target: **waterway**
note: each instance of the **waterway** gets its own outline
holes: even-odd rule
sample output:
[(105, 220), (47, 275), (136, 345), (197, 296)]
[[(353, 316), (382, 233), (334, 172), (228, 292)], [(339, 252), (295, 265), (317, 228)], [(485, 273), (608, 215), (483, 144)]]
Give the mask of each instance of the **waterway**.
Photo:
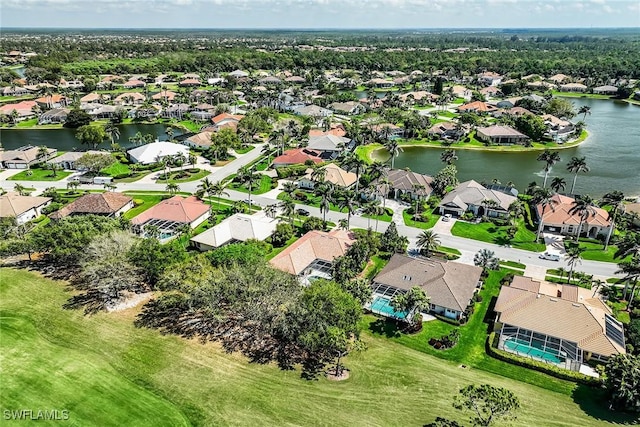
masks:
[[(4, 150), (11, 150), (26, 145), (38, 146), (43, 145), (63, 151), (71, 151), (84, 149), (75, 137), (76, 129), (59, 128), (61, 129), (0, 129), (0, 141)], [(168, 137), (165, 132), (167, 125), (157, 124), (128, 124), (119, 126), (120, 132), (120, 138), (117, 142), (124, 148), (129, 148), (135, 145), (128, 140), (138, 132), (145, 134), (151, 134), (160, 140), (167, 140)], [(174, 129), (174, 137), (180, 136), (183, 133), (178, 129)], [(98, 148), (109, 149), (109, 143), (104, 143)]]
[[(557, 176), (565, 178), (568, 185), (566, 192), (570, 190), (573, 175), (566, 170), (566, 164), (572, 156), (585, 157), (591, 172), (579, 174), (575, 190), (579, 194), (589, 194), (594, 197), (600, 197), (607, 192), (618, 189), (628, 196), (640, 196), (640, 107), (617, 101), (590, 99), (571, 99), (578, 108), (583, 105), (591, 106), (591, 114), (585, 119), (589, 136), (583, 143), (576, 147), (559, 150), (561, 161), (550, 170), (548, 181)], [(489, 182), (495, 178), (504, 183), (511, 181), (522, 191), (532, 180), (541, 185), (544, 177), (543, 164), (535, 159), (540, 152), (507, 153), (465, 150), (457, 150), (456, 154), (460, 158), (456, 161), (459, 181), (472, 180)], [(422, 147), (405, 147), (395, 160), (395, 168), (409, 168), (414, 171), (432, 175), (443, 167), (439, 157), (443, 149)], [(382, 159), (388, 156), (386, 152), (376, 154)], [(582, 119), (581, 115), (573, 120)]]

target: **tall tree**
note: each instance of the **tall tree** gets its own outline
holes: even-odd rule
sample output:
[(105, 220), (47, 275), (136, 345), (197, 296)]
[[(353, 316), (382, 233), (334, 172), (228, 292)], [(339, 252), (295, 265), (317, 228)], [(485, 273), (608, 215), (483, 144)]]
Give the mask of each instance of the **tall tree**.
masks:
[(409, 324), (414, 325), (422, 321), (420, 313), (428, 308), (429, 306), (430, 299), (422, 288), (418, 286), (414, 286), (409, 291), (397, 294), (391, 301), (391, 305), (396, 312), (406, 313), (403, 320), (408, 322)]
[(457, 160), (458, 160), (458, 156), (456, 155), (456, 151), (452, 149), (447, 149), (442, 152), (440, 156), (440, 160), (447, 165), (451, 165), (452, 164)]
[(605, 371), (604, 386), (609, 397), (610, 407), (617, 410), (640, 412), (640, 356), (636, 356), (629, 354), (619, 354), (610, 358), (605, 366)]
[(583, 121), (586, 120), (586, 116), (591, 114), (591, 107), (584, 105), (579, 108), (578, 113), (583, 115)]
[(388, 151), (391, 157), (391, 169), (394, 169), (395, 159), (398, 155), (400, 150), (398, 142), (395, 140), (390, 139), (384, 144), (384, 148)]
[(608, 249), (609, 242), (615, 228), (615, 224), (617, 213), (621, 206), (624, 199), (624, 194), (620, 191), (615, 190), (605, 194), (602, 199), (601, 202), (606, 205), (610, 205), (609, 217), (611, 224), (605, 241), (604, 250)]
[(174, 195), (180, 190), (179, 185), (173, 182), (169, 182), (166, 186), (166, 190), (170, 195)]
[(104, 127), (96, 125), (86, 125), (78, 128), (75, 136), (82, 145), (88, 145), (90, 148), (95, 149), (106, 139), (106, 135)]
[[(630, 295), (627, 299), (628, 302), (626, 307), (627, 311), (630, 311), (635, 300), (635, 294), (636, 288), (640, 279), (640, 258), (634, 256), (628, 261), (624, 261), (618, 264), (619, 269), (615, 274), (625, 274), (624, 280), (625, 280), (627, 284), (631, 284), (632, 287)], [(625, 290), (627, 288), (625, 285)]]
[(334, 186), (330, 183), (326, 183), (320, 185), (315, 188), (315, 194), (320, 197), (320, 203), (319, 207), (322, 215), (323, 215), (323, 221), (326, 222), (326, 213), (330, 210), (330, 206), (332, 201), (334, 190)]
[(111, 122), (109, 122), (109, 123), (105, 125), (105, 133), (109, 138), (110, 139), (112, 144), (115, 144), (116, 140), (119, 140), (121, 134), (118, 126)]
[(551, 182), (550, 187), (553, 191), (557, 192), (561, 192), (565, 190), (567, 184), (565, 179), (561, 177), (554, 177)]
[(249, 212), (251, 212), (251, 200), (252, 192), (256, 184), (261, 180), (261, 176), (256, 174), (252, 168), (244, 167), (239, 169), (237, 173), (236, 178), (240, 183), (248, 189)]
[(350, 222), (351, 216), (356, 209), (358, 205), (357, 195), (355, 191), (349, 190), (343, 190), (340, 194), (337, 200), (337, 203), (340, 210), (347, 209), (347, 225), (350, 229)]
[(568, 274), (568, 278), (567, 283), (570, 284), (573, 277), (575, 266), (581, 263), (582, 258), (582, 254), (585, 249), (578, 246), (573, 246), (568, 248), (565, 256), (567, 260), (567, 264), (569, 265), (570, 269)]
[(574, 174), (573, 183), (571, 189), (571, 194), (574, 194), (574, 191), (578, 174), (578, 173), (582, 172), (586, 173), (590, 171), (590, 169), (586, 162), (586, 157), (577, 157), (573, 156), (567, 165), (567, 170)]
[(545, 175), (543, 185), (543, 187), (546, 187), (547, 177), (548, 179), (548, 174), (551, 169), (553, 165), (560, 161), (560, 157), (557, 151), (546, 150), (538, 156), (537, 160), (545, 163), (544, 171)]
[(417, 244), (418, 248), (419, 248), (425, 252), (425, 256), (429, 257), (432, 251), (434, 251), (439, 247), (441, 243), (439, 237), (436, 233), (431, 230), (424, 230), (418, 237)]
[(571, 207), (568, 212), (571, 215), (577, 214), (580, 218), (580, 221), (578, 229), (576, 233), (576, 242), (577, 242), (581, 233), (582, 233), (583, 225), (588, 222), (588, 218), (596, 216), (596, 206), (595, 201), (591, 197), (587, 195), (576, 197)]
[(497, 387), (487, 384), (480, 385), (470, 385), (461, 389), (453, 404), (454, 408), (461, 410), (466, 410), (471, 412), (470, 422), (472, 426), (476, 427), (483, 426), (489, 426), (500, 419), (508, 420), (517, 418), (513, 413), (520, 408), (519, 399), (510, 391), (506, 389)]
[(539, 205), (541, 207), (541, 211), (539, 215), (538, 221), (538, 228), (536, 238), (538, 241), (544, 225), (544, 219), (547, 206), (553, 211), (555, 211), (555, 206), (558, 202), (554, 197), (555, 194), (552, 190), (545, 188), (538, 187), (534, 190), (532, 200), (536, 212)]
[(497, 270), (499, 267), (499, 259), (496, 257), (494, 252), (488, 249), (483, 249), (474, 254), (474, 265), (481, 267), (486, 271), (489, 270)]

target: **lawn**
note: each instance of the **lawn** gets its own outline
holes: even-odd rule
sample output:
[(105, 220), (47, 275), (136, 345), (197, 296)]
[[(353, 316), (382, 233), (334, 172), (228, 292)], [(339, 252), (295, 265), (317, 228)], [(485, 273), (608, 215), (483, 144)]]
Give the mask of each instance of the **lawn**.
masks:
[[(194, 168), (192, 169), (184, 169), (176, 171), (169, 172), (169, 179), (157, 179), (155, 183), (181, 183), (194, 181), (199, 180), (210, 174), (212, 172), (202, 169)], [(182, 176), (181, 178), (177, 178), (177, 176)], [(196, 170), (198, 172), (190, 172)]]
[(501, 245), (508, 244), (515, 248), (536, 252), (541, 252), (545, 250), (545, 244), (535, 242), (536, 233), (526, 228), (522, 220), (518, 220), (518, 230), (514, 238), (509, 240), (506, 235), (507, 226), (497, 226), (491, 222), (486, 222), (475, 224), (462, 221), (456, 221), (451, 231), (452, 235)]
[(404, 210), (403, 213), (403, 217), (405, 225), (412, 227), (424, 229), (430, 229), (436, 224), (440, 217), (440, 215), (434, 214), (428, 214), (429, 218), (428, 222), (416, 221), (412, 219), (413, 215)]
[[(325, 380), (309, 381), (301, 379), (298, 371), (283, 371), (272, 365), (251, 364), (242, 355), (225, 353), (218, 346), (180, 338), (133, 326), (136, 309), (86, 317), (77, 311), (64, 310), (60, 307), (70, 297), (65, 284), (51, 281), (29, 272), (3, 269), (0, 291), (0, 310), (2, 314), (0, 350), (3, 360), (0, 400), (7, 409), (67, 409), (72, 425), (134, 426), (224, 425), (245, 426), (301, 425), (328, 426), (419, 426), (440, 415), (466, 422), (467, 417), (452, 409), (452, 398), (464, 385), (486, 383), (507, 388), (519, 397), (522, 407), (518, 413), (517, 426), (601, 426), (613, 415), (595, 403), (599, 393), (586, 393), (572, 384), (539, 375), (548, 380), (544, 389), (473, 368), (462, 369), (459, 362), (443, 360), (414, 350), (386, 338), (364, 333), (367, 350), (346, 358), (345, 363), (351, 370), (351, 379), (338, 383)], [(463, 333), (464, 342), (469, 340), (468, 333)]]
[(233, 150), (238, 154), (243, 154), (247, 153), (251, 151), (256, 147), (252, 145), (247, 145), (246, 147), (240, 148)]
[(523, 270), (526, 268), (526, 265), (518, 262), (506, 260), (500, 260), (500, 265), (512, 268)]
[[(617, 246), (611, 244), (605, 252), (603, 243), (588, 242), (580, 240), (578, 245), (585, 250), (582, 253), (582, 259), (589, 260), (607, 262), (618, 263), (624, 260), (628, 261), (631, 259), (631, 255), (630, 255), (623, 259), (619, 258), (615, 258), (615, 253), (617, 250)], [(575, 246), (575, 241), (571, 239), (564, 239), (565, 249)]]
[(131, 173), (131, 168), (130, 170), (129, 165), (117, 161), (108, 167), (104, 169), (101, 170), (101, 174), (102, 173), (112, 176), (122, 175)]
[(124, 213), (123, 217), (127, 219), (131, 219), (146, 210), (157, 204), (164, 199), (162, 194), (139, 194), (132, 192), (124, 192), (133, 198), (136, 203), (139, 201), (144, 202), (136, 206), (125, 213)]
[(377, 220), (381, 221), (390, 222), (392, 221), (393, 211), (391, 208), (385, 208), (385, 212), (383, 214), (379, 215), (372, 215), (362, 214), (361, 216), (365, 218), (369, 218), (373, 220)]
[(73, 173), (69, 171), (56, 171), (56, 177), (52, 176), (52, 171), (47, 169), (35, 168), (30, 168), (32, 169), (22, 171), (17, 174), (10, 177), (6, 180), (21, 181), (58, 181), (63, 179), (67, 177)]
[[(260, 182), (252, 187), (252, 195), (258, 195), (263, 194), (269, 191), (274, 188), (272, 185), (272, 181), (271, 177), (260, 174)], [(237, 182), (231, 182), (228, 187), (229, 189), (245, 193), (248, 193), (248, 189), (243, 185)]]

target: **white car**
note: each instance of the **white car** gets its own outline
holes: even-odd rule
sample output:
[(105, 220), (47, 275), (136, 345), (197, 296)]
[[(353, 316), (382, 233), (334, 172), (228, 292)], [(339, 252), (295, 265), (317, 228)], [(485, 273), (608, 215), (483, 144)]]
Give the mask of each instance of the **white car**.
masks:
[(547, 252), (542, 253), (544, 254), (539, 255), (539, 258), (553, 261), (558, 261), (560, 260), (560, 256), (558, 254), (554, 254)]
[(450, 214), (446, 214), (442, 217), (442, 221), (449, 222), (452, 217), (452, 215)]

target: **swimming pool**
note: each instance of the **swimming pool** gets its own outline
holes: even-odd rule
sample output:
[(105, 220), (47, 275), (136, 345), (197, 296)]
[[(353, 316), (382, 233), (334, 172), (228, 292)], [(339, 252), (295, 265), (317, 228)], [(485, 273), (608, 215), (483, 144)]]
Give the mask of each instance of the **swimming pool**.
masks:
[(375, 296), (369, 308), (372, 312), (383, 315), (387, 317), (396, 318), (396, 319), (405, 320), (408, 314), (407, 312), (399, 312), (395, 311), (391, 305), (391, 300), (380, 296)]
[(555, 363), (557, 364), (564, 363), (565, 359), (558, 357), (557, 354), (534, 347), (525, 341), (512, 338), (507, 338), (504, 343), (504, 348), (517, 354), (530, 357), (547, 362)]

